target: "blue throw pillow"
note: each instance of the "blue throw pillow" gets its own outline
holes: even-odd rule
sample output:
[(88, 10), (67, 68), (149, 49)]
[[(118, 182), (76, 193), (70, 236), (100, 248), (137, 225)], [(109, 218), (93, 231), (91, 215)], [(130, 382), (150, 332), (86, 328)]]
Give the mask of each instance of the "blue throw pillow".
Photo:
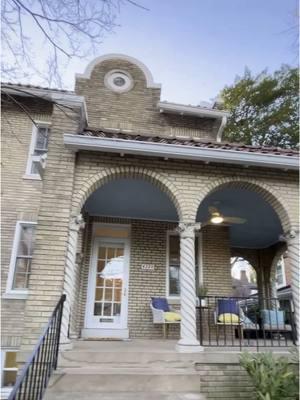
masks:
[(237, 300), (233, 299), (218, 299), (218, 313), (219, 315), (228, 313), (230, 314), (234, 314), (239, 315), (239, 306)]
[(153, 307), (157, 309), (162, 310), (165, 312), (169, 312), (170, 310), (168, 303), (166, 299), (167, 298), (153, 297), (152, 298), (152, 303)]
[(261, 314), (263, 322), (263, 324), (266, 324), (275, 327), (280, 325), (284, 325), (284, 311), (274, 310), (263, 309), (265, 310), (261, 310)]

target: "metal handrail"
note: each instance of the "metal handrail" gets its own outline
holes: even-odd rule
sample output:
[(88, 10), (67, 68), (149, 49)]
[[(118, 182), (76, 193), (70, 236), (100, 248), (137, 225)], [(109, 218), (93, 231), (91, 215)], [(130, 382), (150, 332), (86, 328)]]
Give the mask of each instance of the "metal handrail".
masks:
[(66, 294), (62, 295), (55, 308), (44, 330), (32, 352), (21, 371), (11, 392), (7, 400), (41, 400), (53, 371), (57, 368), (62, 315), (63, 311), (63, 305), (66, 299)]

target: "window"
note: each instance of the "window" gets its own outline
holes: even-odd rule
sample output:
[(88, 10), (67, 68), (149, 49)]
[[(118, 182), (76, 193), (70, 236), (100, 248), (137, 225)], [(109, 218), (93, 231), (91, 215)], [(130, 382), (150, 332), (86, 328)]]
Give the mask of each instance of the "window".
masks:
[[(168, 234), (168, 255), (167, 259), (168, 259), (167, 294), (169, 296), (180, 297), (180, 239), (179, 235), (173, 234)], [(199, 285), (199, 259), (198, 255), (199, 243), (199, 238), (197, 235), (195, 238), (195, 251), (196, 273), (196, 289)]]
[(34, 126), (33, 129), (31, 142), (26, 172), (26, 175), (32, 177), (40, 178), (40, 176), (38, 167), (41, 157), (47, 154), (48, 148), (49, 129), (49, 125), (42, 123), (38, 124), (37, 122), (37, 126)]
[(17, 352), (8, 350), (6, 351), (2, 351), (2, 357), (1, 355), (2, 360), (1, 377), (1, 398), (6, 398), (9, 394), (13, 387), (16, 381), (18, 368), (17, 369), (17, 364), (16, 360)]
[(276, 270), (275, 275), (277, 289), (278, 288), (286, 286), (285, 270), (284, 265), (284, 259), (285, 258), (281, 257), (276, 265)]
[(7, 284), (7, 293), (14, 292), (22, 292), (27, 291), (32, 259), (33, 250), (35, 237), (35, 233), (36, 223), (30, 222), (18, 221), (16, 227), (9, 272)]

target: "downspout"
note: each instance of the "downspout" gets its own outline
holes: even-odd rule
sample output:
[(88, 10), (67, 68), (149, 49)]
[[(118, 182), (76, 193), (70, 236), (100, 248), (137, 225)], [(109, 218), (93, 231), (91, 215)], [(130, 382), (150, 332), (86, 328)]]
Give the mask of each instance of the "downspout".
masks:
[(221, 142), (222, 140), (222, 134), (227, 122), (227, 117), (225, 116), (223, 116), (221, 120), (221, 123), (217, 133), (217, 139), (216, 137), (217, 142)]

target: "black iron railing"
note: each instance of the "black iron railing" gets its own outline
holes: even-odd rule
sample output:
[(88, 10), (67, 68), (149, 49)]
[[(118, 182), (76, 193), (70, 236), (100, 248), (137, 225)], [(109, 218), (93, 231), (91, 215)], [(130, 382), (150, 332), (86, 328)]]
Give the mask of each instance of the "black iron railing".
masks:
[(290, 301), (288, 309), (280, 310), (278, 298), (246, 297), (204, 296), (199, 299), (199, 304), (197, 307), (198, 329), (198, 333), (201, 345), (206, 346), (239, 347), (256, 347), (258, 351), (259, 348), (272, 347), (286, 347), (291, 346), (296, 343), (296, 332), (294, 320), (293, 306)]
[(63, 306), (66, 296), (62, 295), (53, 312), (42, 335), (41, 336), (31, 355), (21, 371), (14, 387), (7, 400), (38, 400), (42, 399), (44, 393), (52, 373), (57, 367), (61, 325)]

